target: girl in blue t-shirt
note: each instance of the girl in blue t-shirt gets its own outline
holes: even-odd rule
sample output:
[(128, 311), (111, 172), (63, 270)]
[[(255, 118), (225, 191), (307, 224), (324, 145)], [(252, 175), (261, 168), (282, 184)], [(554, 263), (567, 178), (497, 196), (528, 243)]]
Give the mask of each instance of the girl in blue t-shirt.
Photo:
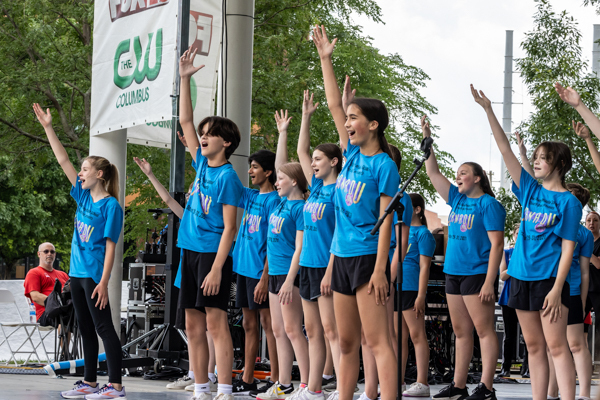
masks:
[(555, 367), (562, 399), (573, 400), (575, 395), (574, 367), (566, 336), (569, 307), (569, 285), (565, 283), (572, 261), (582, 210), (581, 204), (565, 187), (565, 176), (572, 166), (571, 152), (566, 144), (558, 142), (542, 142), (533, 152), (534, 178), (523, 168), (512, 150), (508, 139), (494, 114), (490, 100), (480, 91), (475, 90), (471, 84), (471, 91), (475, 101), (485, 109), (495, 139), (509, 173), (518, 189), (517, 197), (522, 206), (522, 221), (514, 252), (507, 272), (511, 277), (511, 291), (508, 305), (516, 310), (529, 353), (529, 364), (537, 367), (530, 370), (531, 374), (533, 398), (540, 399), (546, 396), (549, 372), (546, 351), (548, 346)]
[(363, 98), (349, 99), (346, 113), (342, 104), (342, 97), (336, 80), (331, 58), (336, 40), (329, 42), (324, 27), (316, 27), (313, 32), (313, 39), (321, 59), (327, 103), (337, 128), (346, 162), (337, 178), (334, 197), (336, 223), (331, 251), (334, 256), (331, 287), (334, 292), (334, 308), (340, 341), (340, 358), (337, 384), (340, 400), (350, 400), (353, 396), (358, 375), (361, 334), (357, 327), (362, 326), (366, 339), (375, 355), (381, 391), (381, 399), (386, 400), (395, 400), (397, 396), (397, 364), (390, 341), (386, 303), (390, 285), (390, 262), (388, 258), (392, 226), (392, 215), (387, 217), (376, 235), (370, 235), (372, 229), (397, 191), (400, 181), (397, 169), (390, 157), (385, 131), (389, 121), (386, 106), (379, 100)]
[[(82, 163), (81, 170), (78, 174), (70, 161), (67, 153), (57, 137), (52, 127), (52, 117), (48, 108), (45, 113), (37, 102), (32, 106), (38, 119), (43, 126), (54, 153), (66, 176), (72, 184), (71, 195), (76, 201), (75, 227), (72, 242), (70, 267), (71, 291), (73, 303), (81, 334), (84, 354), (84, 379), (72, 390), (60, 393), (64, 397), (83, 396), (90, 399), (105, 398), (104, 396), (121, 397), (126, 396), (121, 377), (121, 345), (112, 322), (108, 293), (108, 283), (115, 259), (116, 244), (119, 239), (123, 225), (123, 210), (118, 200), (119, 192), (119, 174), (117, 168), (105, 158), (96, 156), (88, 156)], [(105, 348), (109, 377), (109, 383), (101, 388), (96, 381), (98, 358), (98, 334), (101, 338)]]
[[(458, 167), (455, 186), (440, 172), (433, 150), (426, 164), (427, 174), (436, 190), (452, 209), (448, 219), (448, 239), (444, 263), (444, 271), (446, 275), (446, 291), (449, 310), (456, 339), (456, 353), (454, 382), (432, 398), (437, 399), (444, 399), (469, 396), (466, 388), (468, 367), (473, 354), (473, 328), (475, 328), (480, 339), (482, 358), (482, 374), (480, 383), (472, 393), (470, 399), (495, 399), (495, 392), (492, 388), (498, 354), (498, 341), (495, 329), (495, 301), (497, 290), (498, 270), (503, 253), (504, 228), (506, 213), (502, 205), (496, 200), (486, 173), (478, 163), (466, 162)], [(425, 116), (420, 120), (424, 138), (432, 135), (428, 123)]]

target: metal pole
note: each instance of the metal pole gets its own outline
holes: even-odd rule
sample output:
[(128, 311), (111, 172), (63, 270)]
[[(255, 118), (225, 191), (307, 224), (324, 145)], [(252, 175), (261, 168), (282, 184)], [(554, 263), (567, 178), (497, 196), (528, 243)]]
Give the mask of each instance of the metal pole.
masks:
[[(513, 71), (512, 67), (513, 61), (513, 30), (507, 30), (506, 33), (505, 58), (504, 77), (503, 115), (502, 127), (507, 136), (510, 136), (512, 129), (512, 75)], [(507, 172), (503, 158), (501, 158), (501, 175), (500, 179), (502, 188), (508, 189)]]
[(600, 24), (594, 24), (593, 29), (593, 37), (592, 60), (592, 70), (596, 75), (600, 77), (600, 43), (597, 42), (600, 40)]
[[(95, 136), (90, 136), (89, 154), (107, 158), (110, 162), (116, 166), (119, 172), (119, 202), (124, 210), (125, 199), (126, 164), (127, 148), (127, 129), (122, 129)], [(109, 300), (111, 308), (111, 315), (116, 332), (120, 335), (121, 301), (123, 258), (123, 229), (121, 229), (121, 234), (115, 250), (115, 256), (108, 287)]]

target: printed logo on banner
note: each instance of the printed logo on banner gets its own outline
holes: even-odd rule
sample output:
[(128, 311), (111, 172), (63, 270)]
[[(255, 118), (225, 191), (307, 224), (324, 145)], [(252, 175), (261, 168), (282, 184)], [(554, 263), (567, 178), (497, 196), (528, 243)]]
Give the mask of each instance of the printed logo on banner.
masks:
[(210, 51), (212, 35), (213, 21), (213, 16), (205, 13), (190, 10), (189, 42), (191, 45), (192, 50), (197, 49), (197, 54), (207, 57)]
[(108, 0), (111, 20), (113, 22), (120, 18), (135, 14), (150, 9), (168, 4), (170, 0)]

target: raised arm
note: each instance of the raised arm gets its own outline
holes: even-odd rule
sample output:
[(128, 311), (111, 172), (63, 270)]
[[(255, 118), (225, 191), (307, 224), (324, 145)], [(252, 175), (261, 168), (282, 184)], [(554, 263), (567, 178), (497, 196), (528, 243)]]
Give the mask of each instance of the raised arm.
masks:
[(565, 88), (557, 82), (555, 84), (555, 88), (561, 99), (573, 107), (581, 116), (594, 134), (600, 139), (600, 119), (582, 102), (579, 94), (575, 90), (570, 87)]
[[(427, 174), (436, 190), (447, 203), (451, 184), (451, 183), (440, 171), (434, 152), (432, 147), (430, 157), (425, 162)], [(431, 136), (431, 132), (429, 124), (426, 120), (428, 116), (423, 115), (421, 119), (421, 126), (424, 139)]]
[(312, 115), (316, 110), (319, 104), (318, 102), (314, 105), (313, 100), (314, 93), (309, 95), (309, 90), (304, 90), (303, 111), (297, 148), (297, 154), (304, 173), (308, 182), (311, 182), (313, 173), (312, 164), (312, 158), (310, 154), (310, 123)]
[(326, 96), (328, 107), (334, 120), (339, 135), (342, 151), (346, 150), (348, 139), (348, 134), (345, 127), (346, 117), (342, 104), (342, 99), (335, 75), (332, 62), (332, 55), (337, 38), (330, 42), (327, 36), (324, 26), (319, 27), (317, 25), (313, 30), (313, 42), (315, 43), (321, 62)]
[(180, 84), (180, 96), (179, 100), (180, 112), (179, 122), (181, 126), (192, 157), (196, 162), (196, 154), (199, 147), (199, 143), (193, 119), (193, 111), (190, 86), (191, 82), (191, 77), (199, 70), (205, 66), (194, 67), (193, 62), (196, 55), (196, 49), (192, 53), (188, 48), (180, 58), (179, 64)]
[(521, 159), (522, 167), (533, 177), (535, 177), (534, 172), (527, 155), (527, 150), (523, 140), (521, 137), (519, 132), (515, 131), (515, 133), (517, 140)]
[(43, 127), (49, 142), (56, 158), (63, 171), (73, 186), (76, 184), (77, 176), (77, 172), (70, 160), (66, 151), (57, 136), (52, 126), (52, 117), (49, 109), (47, 109), (45, 113), (39, 104), (37, 103), (32, 105), (37, 118)]
[(290, 121), (293, 117), (288, 117), (288, 110), (280, 110), (280, 112), (276, 111), (275, 114), (275, 118), (279, 134), (278, 141), (275, 164), (276, 171), (284, 164), (288, 162), (287, 143), (288, 129)]
[(485, 111), (494, 136), (495, 140), (503, 158), (508, 171), (517, 187), (520, 185), (521, 165), (518, 159), (513, 152), (511, 148), (510, 143), (505, 133), (499, 123), (493, 111), (490, 101), (480, 89), (479, 93), (471, 84), (470, 86), (472, 95), (476, 103), (480, 105)]
[(594, 164), (598, 172), (600, 172), (600, 154), (594, 143), (592, 139), (589, 131), (587, 127), (583, 124), (579, 122), (572, 121), (572, 125), (576, 135), (585, 140)]
[(152, 171), (151, 165), (144, 159), (140, 159), (136, 157), (133, 158), (136, 163), (148, 178), (161, 198), (173, 212), (181, 219), (183, 215), (183, 207), (173, 198), (172, 198), (167, 190), (162, 184), (155, 176)]
[(342, 106), (345, 114), (346, 112), (347, 114), (347, 109), (349, 104), (351, 103), (354, 98), (356, 93), (356, 89), (351, 89), (350, 77), (347, 74), (346, 77), (342, 95)]

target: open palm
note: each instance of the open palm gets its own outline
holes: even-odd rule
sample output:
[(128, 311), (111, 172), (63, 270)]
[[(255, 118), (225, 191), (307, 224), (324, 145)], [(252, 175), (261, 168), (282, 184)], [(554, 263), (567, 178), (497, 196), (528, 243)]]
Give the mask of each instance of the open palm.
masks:
[(576, 107), (580, 105), (581, 99), (579, 94), (574, 89), (570, 87), (564, 88), (558, 81), (555, 85), (555, 89), (562, 100), (571, 106)]
[(192, 64), (196, 55), (197, 49), (195, 49), (192, 53), (189, 49), (184, 52), (184, 54), (180, 57), (179, 66), (179, 73), (181, 78), (191, 77), (193, 75), (199, 70), (205, 66), (203, 65), (196, 67)]
[(483, 92), (483, 91), (479, 90), (479, 91), (474, 88), (472, 84), (470, 86), (471, 92), (476, 103), (480, 105), (485, 109), (491, 108), (491, 101), (487, 98)]
[(305, 90), (304, 92), (303, 109), (303, 114), (310, 115), (312, 115), (316, 110), (319, 104), (319, 102), (315, 103), (313, 101), (314, 97), (314, 93), (310, 94), (310, 97), (309, 94), (309, 90)]
[(293, 118), (291, 117), (288, 118), (288, 110), (281, 110), (280, 112), (276, 111), (275, 114), (275, 118), (277, 126), (279, 132), (287, 131), (290, 121)]
[(317, 48), (318, 53), (321, 58), (328, 57), (332, 55), (337, 39), (336, 37), (331, 43), (328, 38), (325, 27), (322, 24), (319, 28), (318, 24), (313, 30), (313, 41)]
[(133, 159), (140, 168), (144, 174), (148, 176), (149, 175), (152, 173), (152, 169), (150, 164), (144, 159), (141, 159), (141, 161), (138, 157), (134, 157)]
[(52, 122), (52, 117), (50, 112), (47, 108), (45, 113), (38, 103), (34, 103), (33, 105), (33, 109), (39, 122), (41, 123), (44, 128), (49, 127), (51, 126)]

